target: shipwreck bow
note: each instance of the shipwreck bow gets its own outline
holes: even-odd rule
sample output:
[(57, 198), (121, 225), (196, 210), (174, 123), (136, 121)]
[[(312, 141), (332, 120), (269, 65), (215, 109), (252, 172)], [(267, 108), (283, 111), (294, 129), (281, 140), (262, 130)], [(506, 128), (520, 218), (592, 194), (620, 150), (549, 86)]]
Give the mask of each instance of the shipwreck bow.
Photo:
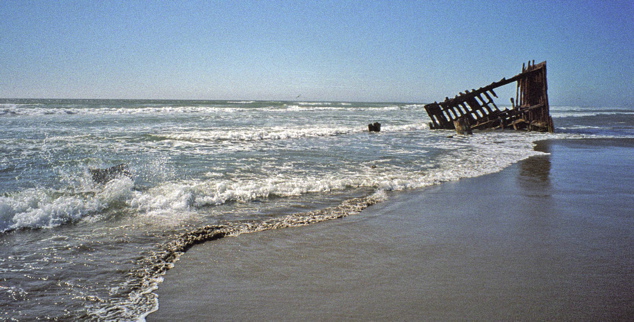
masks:
[[(431, 120), (429, 124), (431, 129), (455, 129), (461, 133), (470, 133), (472, 129), (482, 130), (487, 129), (503, 129), (508, 128), (519, 130), (550, 132), (554, 132), (554, 125), (550, 115), (547, 90), (546, 61), (536, 64), (534, 62), (522, 65), (522, 72), (509, 79), (504, 78), (498, 82), (494, 82), (484, 87), (461, 93), (453, 98), (446, 98), (442, 103), (435, 102), (424, 106)], [(493, 101), (493, 97), (498, 98), (495, 89), (513, 82), (517, 83), (515, 99), (511, 98), (512, 107), (501, 110)]]

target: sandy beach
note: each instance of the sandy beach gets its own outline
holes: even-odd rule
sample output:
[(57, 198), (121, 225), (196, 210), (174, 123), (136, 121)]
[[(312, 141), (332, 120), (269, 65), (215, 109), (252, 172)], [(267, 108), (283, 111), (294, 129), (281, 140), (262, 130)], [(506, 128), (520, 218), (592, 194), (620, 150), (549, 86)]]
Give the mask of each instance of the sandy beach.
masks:
[(529, 158), (498, 173), (447, 183), (422, 190), (390, 194), (389, 200), (366, 209), (361, 214), (310, 226), (268, 231), (226, 238), (193, 247), (168, 271), (159, 287), (159, 310), (147, 317), (147, 321), (308, 320), (567, 320), (631, 320), (634, 316), (634, 182), (634, 139), (612, 139), (539, 142), (537, 149), (551, 154)]

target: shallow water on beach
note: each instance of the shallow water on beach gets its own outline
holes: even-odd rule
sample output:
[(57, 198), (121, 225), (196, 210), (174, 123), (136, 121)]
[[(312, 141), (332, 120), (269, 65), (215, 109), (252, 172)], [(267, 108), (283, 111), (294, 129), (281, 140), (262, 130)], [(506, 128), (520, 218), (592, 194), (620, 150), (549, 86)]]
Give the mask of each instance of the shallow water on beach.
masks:
[(188, 251), (166, 276), (159, 289), (160, 309), (148, 317), (149, 321), (200, 320), (210, 317), (217, 321), (266, 319), (279, 321), (314, 320), (404, 321), (423, 320), (493, 321), (590, 320), (623, 321), (634, 315), (631, 270), (634, 265), (634, 237), (633, 194), (634, 139), (544, 140), (537, 148), (552, 153), (529, 158), (498, 173), (408, 192), (391, 193), (390, 201), (373, 206), (360, 215), (322, 224), (224, 239), (198, 246)]
[[(488, 132), (466, 137), (454, 136), (453, 131), (429, 131), (423, 104), (326, 102), (97, 100), (0, 100), (0, 153), (0, 304), (3, 308), (1, 318), (23, 320), (37, 318), (62, 319), (137, 319), (157, 308), (155, 289), (163, 273), (183, 250), (178, 244), (189, 234), (213, 225), (227, 235), (309, 223), (354, 213), (387, 197), (384, 192), (414, 189), (498, 171), (522, 159), (541, 153), (533, 150), (534, 141), (551, 138), (634, 137), (634, 109), (555, 107), (552, 112), (559, 134)], [(122, 163), (127, 164), (133, 177), (122, 176), (103, 185), (92, 182), (89, 169), (110, 167)], [(367, 123), (382, 122), (380, 133), (368, 133)], [(203, 231), (214, 235), (214, 227)]]

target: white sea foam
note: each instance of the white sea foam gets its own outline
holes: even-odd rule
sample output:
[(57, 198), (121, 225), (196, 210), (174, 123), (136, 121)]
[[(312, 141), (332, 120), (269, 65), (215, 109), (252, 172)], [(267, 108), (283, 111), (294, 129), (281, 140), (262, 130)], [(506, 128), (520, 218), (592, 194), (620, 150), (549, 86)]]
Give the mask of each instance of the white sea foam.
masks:
[(293, 139), (311, 137), (333, 136), (363, 131), (362, 127), (288, 127), (276, 126), (267, 128), (217, 129), (170, 133), (164, 134), (152, 134), (156, 137), (175, 140), (199, 142), (228, 140), (229, 141), (252, 141)]
[(573, 106), (555, 106), (551, 108), (551, 114), (554, 118), (577, 117), (587, 117), (603, 115), (634, 115), (634, 108), (620, 107), (613, 107), (593, 108)]
[(316, 106), (325, 106), (323, 105), (329, 106), (334, 104), (331, 102), (297, 102), (298, 105)]
[(18, 113), (19, 105), (17, 104), (0, 104), (0, 117), (3, 116), (14, 116), (20, 114)]
[(420, 122), (422, 123), (417, 123), (401, 125), (390, 125), (382, 126), (381, 130), (384, 131), (405, 132), (410, 131), (414, 131), (430, 129), (427, 123), (424, 123)]
[[(57, 108), (53, 109), (46, 107), (24, 107), (16, 105), (0, 108), (0, 117), (5, 116), (32, 116), (55, 115), (136, 115), (159, 115), (163, 116), (172, 115), (197, 114), (217, 114), (247, 112), (252, 112), (255, 110), (262, 112), (274, 112), (320, 110), (344, 110), (344, 107), (334, 106), (306, 106), (294, 105), (261, 107), (257, 108), (247, 107), (241, 107), (237, 103), (235, 107), (213, 106), (170, 106), (129, 108), (125, 107), (120, 108), (114, 107), (95, 108), (73, 107)], [(355, 109), (365, 109), (363, 108), (349, 107)], [(396, 107), (387, 107), (387, 109), (393, 109)]]
[(94, 191), (73, 194), (38, 188), (27, 189), (19, 192), (0, 197), (0, 232), (17, 229), (30, 228), (49, 228), (76, 221), (86, 216), (100, 212), (114, 204), (123, 202), (131, 197), (133, 182), (128, 178), (119, 178)]
[(402, 108), (396, 105), (383, 106), (379, 107), (365, 106), (342, 106), (320, 105), (291, 105), (286, 106), (285, 110), (297, 112), (298, 111), (353, 111), (357, 112), (370, 111), (394, 111)]
[(226, 103), (233, 104), (251, 104), (256, 102), (254, 101), (229, 101)]
[[(231, 202), (247, 202), (274, 197), (291, 197), (314, 193), (324, 193), (362, 187), (388, 191), (421, 188), (440, 183), (499, 171), (513, 163), (538, 153), (532, 150), (534, 140), (549, 137), (538, 134), (502, 133), (485, 133), (477, 135), (442, 140), (433, 144), (434, 148), (447, 150), (438, 160), (431, 160), (415, 157), (408, 166), (385, 159), (378, 159), (371, 162), (372, 166), (354, 163), (329, 171), (321, 171), (318, 175), (299, 169), (295, 171), (292, 164), (260, 163), (262, 167), (276, 169), (272, 172), (254, 173), (226, 180), (221, 172), (214, 176), (203, 176), (197, 179), (162, 181), (155, 186), (141, 191), (133, 189), (134, 183), (127, 178), (117, 179), (89, 193), (77, 194), (62, 194), (42, 189), (31, 189), (0, 198), (0, 230), (53, 227), (100, 212), (114, 204), (125, 206), (142, 215), (167, 217), (176, 213), (184, 215), (195, 213), (198, 208), (215, 206)], [(229, 134), (225, 139), (260, 140), (264, 138), (299, 137), (310, 135), (332, 135), (352, 132), (349, 128), (312, 131), (307, 129), (288, 131), (280, 129), (280, 133), (256, 135), (248, 138)], [(211, 133), (174, 135), (175, 139), (199, 140), (198, 135), (209, 137)], [(392, 147), (392, 153), (403, 156), (425, 153), (424, 149), (415, 152)], [(398, 130), (419, 130), (419, 126), (405, 125)], [(244, 160), (246, 167), (252, 161)], [(164, 171), (162, 167), (153, 171)]]
[[(448, 152), (435, 161), (436, 165), (429, 165), (429, 160), (420, 160), (420, 166), (405, 167), (401, 165), (390, 164), (389, 160), (376, 160), (373, 166), (354, 165), (331, 172), (324, 172), (319, 175), (309, 175), (291, 172), (287, 174), (273, 173), (247, 176), (229, 180), (221, 178), (221, 174), (200, 179), (164, 183), (142, 192), (135, 192), (127, 204), (140, 213), (161, 216), (167, 213), (195, 212), (198, 208), (221, 205), (230, 202), (247, 202), (274, 197), (286, 197), (299, 196), (311, 193), (324, 193), (362, 187), (391, 191), (420, 188), (462, 178), (478, 176), (499, 171), (513, 163), (540, 153), (533, 150), (533, 141), (551, 137), (551, 135), (507, 133), (502, 134), (489, 133), (485, 134), (444, 140), (436, 144), (436, 148), (446, 148)], [(412, 167), (422, 169), (426, 168), (425, 163), (428, 170), (412, 171)]]
[(244, 108), (236, 107), (195, 106), (170, 106), (129, 108), (125, 107), (118, 108), (114, 107), (93, 108), (77, 107), (54, 108), (46, 107), (27, 107), (15, 106), (13, 107), (0, 108), (0, 116), (14, 115), (27, 116), (60, 115), (152, 115), (164, 115), (200, 114), (219, 113), (233, 113), (244, 110)]

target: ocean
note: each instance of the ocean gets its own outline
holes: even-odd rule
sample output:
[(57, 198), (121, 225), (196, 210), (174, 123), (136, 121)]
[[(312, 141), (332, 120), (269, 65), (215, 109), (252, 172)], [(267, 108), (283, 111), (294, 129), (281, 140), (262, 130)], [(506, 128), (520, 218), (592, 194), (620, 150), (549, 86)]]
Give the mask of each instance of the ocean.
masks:
[[(390, 198), (390, 192), (420, 189), (443, 183), (497, 172), (519, 161), (545, 152), (534, 151), (536, 141), (549, 139), (634, 138), (634, 108), (557, 106), (551, 107), (556, 133), (499, 131), (481, 132), (465, 137), (446, 130), (430, 130), (423, 103), (391, 103), (271, 101), (107, 100), (65, 100), (1, 99), (0, 110), (0, 320), (58, 319), (63, 320), (142, 320), (160, 304), (156, 292), (167, 269), (177, 264), (178, 257), (194, 244), (223, 237), (309, 224), (355, 214), (367, 207)], [(106, 183), (95, 183), (89, 170), (106, 168), (125, 163), (131, 176), (121, 175)], [(368, 123), (381, 122), (381, 132), (368, 132)]]

